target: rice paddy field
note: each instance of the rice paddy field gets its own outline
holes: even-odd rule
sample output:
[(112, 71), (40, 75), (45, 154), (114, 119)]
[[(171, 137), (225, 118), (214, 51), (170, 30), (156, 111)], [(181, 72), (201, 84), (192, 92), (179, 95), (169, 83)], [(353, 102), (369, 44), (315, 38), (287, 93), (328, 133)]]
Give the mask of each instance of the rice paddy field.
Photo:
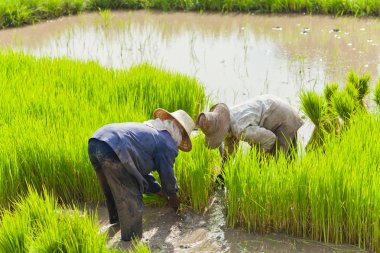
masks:
[[(34, 252), (35, 247), (57, 248), (67, 247), (68, 252), (92, 252), (91, 247), (104, 248), (105, 236), (99, 234), (94, 219), (77, 210), (67, 207), (76, 203), (93, 203), (102, 200), (97, 180), (87, 157), (87, 140), (94, 130), (107, 122), (142, 121), (149, 118), (154, 108), (161, 106), (171, 111), (182, 107), (194, 117), (207, 102), (202, 85), (192, 78), (153, 67), (145, 64), (122, 71), (106, 69), (93, 62), (84, 63), (63, 59), (35, 58), (31, 56), (12, 52), (2, 52), (0, 59), (0, 74), (2, 97), (0, 112), (1, 117), (0, 165), (1, 199), (2, 206), (0, 231), (1, 235), (0, 248), (7, 252)], [(291, 161), (282, 156), (275, 159), (261, 159), (252, 151), (241, 149), (225, 165), (226, 194), (225, 203), (228, 224), (233, 227), (238, 225), (258, 233), (281, 231), (297, 236), (325, 242), (348, 243), (376, 251), (380, 249), (380, 195), (378, 189), (379, 182), (380, 144), (375, 140), (380, 137), (378, 108), (371, 113), (359, 112), (352, 116), (348, 127), (338, 135), (329, 135), (321, 147), (314, 149)], [(203, 135), (193, 135), (194, 150), (189, 153), (181, 153), (176, 161), (175, 168), (177, 179), (181, 186), (180, 195), (182, 203), (197, 212), (206, 210), (215, 187), (215, 178), (221, 167), (217, 151), (206, 150)], [(73, 237), (66, 242), (58, 240), (66, 231), (73, 231)], [(157, 199), (145, 195), (146, 204), (158, 204)], [(88, 248), (70, 251), (70, 247), (81, 247), (84, 239)], [(379, 81), (371, 99), (378, 100)], [(45, 226), (45, 222), (51, 222), (54, 226)], [(185, 91), (191, 88), (192, 94)], [(139, 246), (146, 250), (146, 245)]]
[[(202, 84), (196, 78), (143, 63), (124, 69), (106, 68), (93, 61), (84, 62), (65, 58), (38, 57), (10, 50), (0, 52), (0, 252), (122, 252), (107, 245), (107, 234), (103, 233), (97, 221), (97, 214), (85, 206), (100, 203), (104, 200), (97, 179), (87, 155), (87, 140), (96, 129), (111, 122), (143, 121), (151, 118), (153, 110), (159, 107), (172, 111), (183, 109), (195, 119), (198, 113), (213, 103)], [(199, 132), (192, 134), (193, 150), (188, 153), (180, 152), (175, 163), (175, 172), (180, 188), (181, 211), (187, 209), (200, 214), (207, 212), (215, 199), (215, 191), (221, 192), (216, 180), (218, 174), (224, 172), (225, 186), (220, 197), (227, 225), (258, 234), (275, 232), (325, 243), (354, 245), (369, 252), (380, 252), (380, 141), (380, 78), (352, 71), (347, 74), (347, 82), (343, 84), (327, 83), (323, 95), (307, 90), (300, 93), (301, 111), (316, 126), (306, 150), (295, 152), (292, 160), (281, 154), (276, 157), (261, 157), (255, 150), (241, 146), (222, 166), (218, 151), (205, 149), (204, 136)], [(107, 8), (119, 8), (200, 11), (237, 11), (266, 13), (285, 12), (302, 12), (314, 14), (354, 15), (358, 16), (379, 15), (380, 5), (377, 1), (291, 1), (250, 1), (178, 2), (83, 0), (70, 1), (64, 0), (28, 1), (13, 0), (0, 2), (0, 27), (4, 28), (30, 24), (43, 20), (90, 10), (99, 11), (107, 21)], [(135, 240), (129, 252), (150, 252), (149, 244)], [(151, 195), (144, 195), (144, 203), (148, 205), (165, 206), (165, 200)], [(368, 102), (373, 102), (375, 106), (368, 108)], [(368, 84), (374, 79), (374, 88)]]

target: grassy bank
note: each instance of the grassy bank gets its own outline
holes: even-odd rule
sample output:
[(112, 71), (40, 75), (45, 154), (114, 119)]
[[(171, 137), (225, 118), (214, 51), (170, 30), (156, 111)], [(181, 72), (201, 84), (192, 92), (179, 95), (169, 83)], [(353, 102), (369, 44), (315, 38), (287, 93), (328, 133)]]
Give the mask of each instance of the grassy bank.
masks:
[(173, 111), (182, 108), (195, 118), (205, 98), (204, 89), (195, 79), (146, 65), (141, 65), (118, 71), (106, 69), (93, 62), (84, 63), (61, 59), (35, 58), (31, 56), (9, 52), (0, 54), (0, 88), (2, 92), (2, 100), (0, 104), (0, 172), (0, 203), (4, 203), (21, 193), (26, 193), (28, 183), (40, 191), (43, 186), (52, 191), (54, 195), (64, 200), (93, 201), (102, 199), (99, 185), (87, 154), (87, 141), (96, 129), (111, 122), (142, 121), (150, 119), (155, 108), (160, 107)]
[(380, 2), (376, 0), (272, 0), (242, 0), (238, 1), (220, 0), (207, 1), (205, 0), (196, 1), (168, 0), (156, 1), (158, 0), (137, 1), (133, 0), (29, 0), (9, 0), (0, 2), (0, 28), (9, 27), (15, 27), (33, 23), (66, 15), (75, 14), (85, 11), (98, 11), (99, 8), (104, 9), (154, 9), (166, 11), (190, 11), (237, 12), (270, 13), (295, 13), (318, 14), (346, 15), (363, 16), (379, 16), (380, 12)]
[(380, 143), (376, 140), (380, 138), (379, 123), (379, 112), (373, 115), (366, 113), (360, 113), (350, 120), (351, 127), (337, 138), (328, 138), (322, 148), (311, 150), (300, 160), (289, 162), (282, 156), (278, 159), (258, 160), (255, 152), (238, 152), (234, 158), (230, 160), (226, 167), (227, 202), (228, 212), (228, 223), (233, 226), (239, 224), (253, 231), (263, 233), (271, 231), (283, 231), (296, 236), (305, 237), (325, 242), (356, 244), (363, 248), (368, 248), (378, 252), (380, 248), (380, 193), (378, 187), (380, 183)]

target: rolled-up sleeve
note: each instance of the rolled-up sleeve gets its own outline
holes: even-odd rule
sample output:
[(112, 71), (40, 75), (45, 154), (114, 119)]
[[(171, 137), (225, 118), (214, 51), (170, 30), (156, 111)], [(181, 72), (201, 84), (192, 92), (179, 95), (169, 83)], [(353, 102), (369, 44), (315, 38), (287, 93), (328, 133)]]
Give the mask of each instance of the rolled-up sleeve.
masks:
[(276, 135), (271, 131), (261, 127), (257, 126), (249, 126), (244, 129), (244, 130), (241, 135), (242, 140), (247, 142), (251, 144), (259, 144), (260, 146), (261, 151), (267, 152), (271, 151), (276, 141)]
[(160, 152), (157, 156), (156, 158), (157, 170), (159, 174), (161, 182), (162, 189), (167, 195), (167, 196), (171, 197), (175, 196), (178, 190), (178, 187), (176, 177), (175, 178), (173, 167), (175, 159), (177, 155), (177, 153), (171, 152)]

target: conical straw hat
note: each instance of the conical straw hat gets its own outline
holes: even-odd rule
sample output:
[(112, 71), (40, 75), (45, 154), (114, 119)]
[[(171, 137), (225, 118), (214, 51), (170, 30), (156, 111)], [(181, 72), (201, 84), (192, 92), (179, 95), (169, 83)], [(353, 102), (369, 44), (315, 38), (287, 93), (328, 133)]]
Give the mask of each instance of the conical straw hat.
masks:
[(223, 141), (229, 130), (230, 124), (230, 112), (226, 104), (222, 103), (218, 103), (211, 108), (209, 112), (203, 112), (199, 114), (196, 121), (196, 125), (200, 128), (205, 135), (206, 144), (208, 148), (213, 149), (219, 147)]
[(190, 151), (192, 149), (192, 145), (190, 137), (191, 132), (195, 127), (194, 121), (192, 119), (186, 112), (182, 110), (178, 110), (171, 113), (161, 108), (157, 108), (153, 113), (154, 118), (159, 118), (162, 120), (173, 119), (177, 121), (181, 127), (182, 139), (180, 146), (179, 144), (179, 149), (186, 152)]

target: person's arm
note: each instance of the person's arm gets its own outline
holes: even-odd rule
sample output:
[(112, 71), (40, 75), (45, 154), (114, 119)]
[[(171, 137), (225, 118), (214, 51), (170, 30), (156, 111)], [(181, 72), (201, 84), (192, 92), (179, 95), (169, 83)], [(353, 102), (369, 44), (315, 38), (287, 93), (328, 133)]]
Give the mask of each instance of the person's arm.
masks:
[(168, 198), (168, 206), (178, 210), (179, 206), (180, 206), (180, 202), (177, 196), (178, 187), (176, 178), (174, 174), (173, 165), (174, 165), (174, 161), (178, 153), (170, 152), (171, 151), (165, 152), (161, 151), (157, 156), (156, 161), (158, 166), (157, 170), (159, 174), (161, 182), (162, 191)]
[(238, 143), (240, 141), (236, 138), (230, 133), (228, 133), (224, 140), (224, 143), (219, 147), (219, 151), (222, 158), (222, 164), (225, 162), (229, 155), (230, 155), (235, 151), (235, 147)]
[(155, 177), (154, 177), (152, 173), (149, 174), (144, 176), (144, 178), (147, 182), (148, 183), (148, 187), (145, 191), (145, 193), (154, 193), (158, 194), (161, 190), (161, 186), (160, 185), (157, 181)]
[(260, 151), (266, 153), (270, 153), (272, 150), (275, 144), (276, 140), (276, 135), (271, 131), (261, 127), (257, 126), (249, 126), (243, 130), (241, 137), (241, 140), (245, 141), (252, 145), (258, 144), (260, 147)]

